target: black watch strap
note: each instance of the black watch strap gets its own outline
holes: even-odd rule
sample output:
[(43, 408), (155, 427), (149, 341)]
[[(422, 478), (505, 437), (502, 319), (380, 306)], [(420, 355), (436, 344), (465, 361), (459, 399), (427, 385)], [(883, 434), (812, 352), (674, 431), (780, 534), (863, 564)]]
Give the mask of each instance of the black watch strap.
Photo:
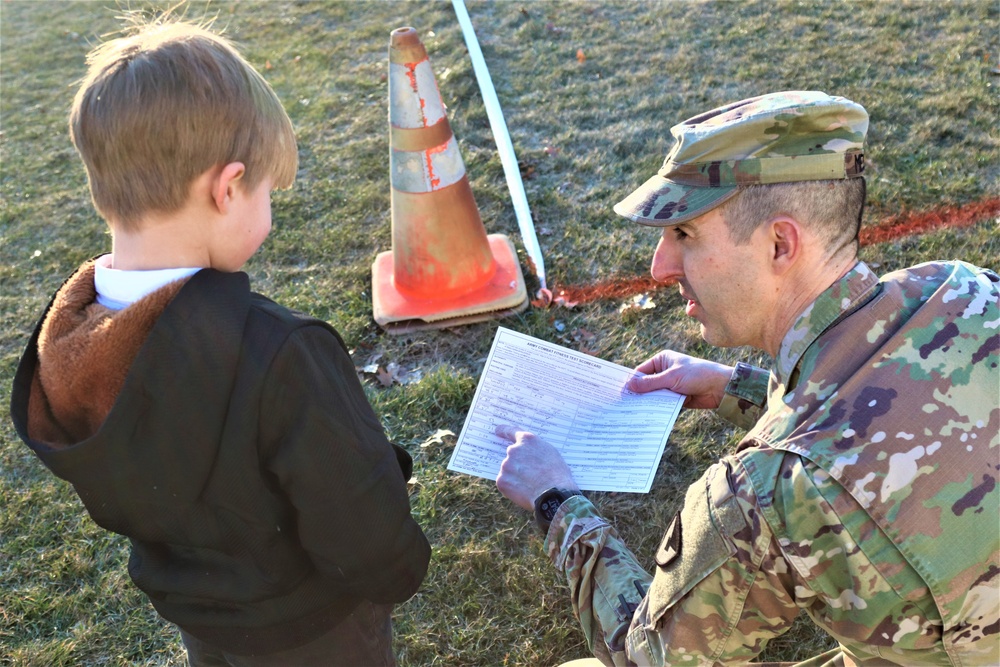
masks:
[(551, 522), (562, 503), (570, 497), (583, 494), (578, 490), (570, 490), (553, 487), (545, 491), (535, 499), (534, 508), (535, 519), (537, 524), (543, 533), (547, 533), (549, 527)]

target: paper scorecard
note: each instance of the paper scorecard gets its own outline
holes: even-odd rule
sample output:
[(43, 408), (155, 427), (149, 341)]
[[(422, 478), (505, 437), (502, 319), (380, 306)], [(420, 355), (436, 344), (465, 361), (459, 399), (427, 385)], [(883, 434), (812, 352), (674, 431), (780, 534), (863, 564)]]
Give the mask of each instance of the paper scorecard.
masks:
[(559, 450), (582, 490), (648, 493), (669, 435), (682, 406), (685, 397), (665, 389), (638, 395), (624, 387), (636, 371), (586, 354), (500, 327), (494, 340), (469, 411), (448, 466), (449, 470), (495, 480), (509, 445), (493, 434), (497, 424), (508, 424), (536, 434)]

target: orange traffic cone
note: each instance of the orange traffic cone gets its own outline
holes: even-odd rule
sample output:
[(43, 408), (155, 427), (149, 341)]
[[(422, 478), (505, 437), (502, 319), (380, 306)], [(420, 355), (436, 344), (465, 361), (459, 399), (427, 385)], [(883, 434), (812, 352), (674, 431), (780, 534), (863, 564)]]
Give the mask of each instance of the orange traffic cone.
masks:
[(512, 242), (503, 234), (486, 235), (457, 144), (452, 133), (425, 48), (413, 28), (405, 27), (391, 32), (389, 50), (389, 95), (392, 250), (379, 254), (372, 266), (374, 320), (388, 332), (397, 333), (482, 321), (522, 311), (527, 305), (527, 290)]

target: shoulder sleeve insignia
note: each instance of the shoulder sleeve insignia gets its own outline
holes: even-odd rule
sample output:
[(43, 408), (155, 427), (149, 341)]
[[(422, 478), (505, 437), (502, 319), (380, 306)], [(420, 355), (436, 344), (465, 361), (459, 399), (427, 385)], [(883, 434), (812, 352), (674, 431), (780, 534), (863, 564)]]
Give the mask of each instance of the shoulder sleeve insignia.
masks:
[(670, 523), (656, 553), (655, 559), (657, 564), (661, 567), (665, 567), (680, 555), (682, 535), (681, 526), (681, 514), (678, 510)]

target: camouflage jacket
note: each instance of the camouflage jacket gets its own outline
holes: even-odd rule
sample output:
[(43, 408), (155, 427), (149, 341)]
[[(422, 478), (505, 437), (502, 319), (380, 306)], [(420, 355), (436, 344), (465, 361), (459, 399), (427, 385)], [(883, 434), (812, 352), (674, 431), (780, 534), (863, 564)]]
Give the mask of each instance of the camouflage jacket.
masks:
[(756, 424), (733, 453), (711, 467), (691, 488), (657, 551), (655, 576), (649, 576), (590, 502), (581, 495), (565, 501), (546, 535), (545, 549), (569, 582), (574, 607), (593, 652), (607, 664), (675, 665), (745, 664), (761, 651), (768, 640), (786, 631), (801, 610), (839, 641), (841, 647), (807, 664), (1000, 665), (1000, 488), (1000, 315), (997, 274), (959, 262), (924, 264), (878, 278), (861, 262), (803, 312), (785, 337), (771, 373), (743, 366), (736, 370), (720, 410)]

